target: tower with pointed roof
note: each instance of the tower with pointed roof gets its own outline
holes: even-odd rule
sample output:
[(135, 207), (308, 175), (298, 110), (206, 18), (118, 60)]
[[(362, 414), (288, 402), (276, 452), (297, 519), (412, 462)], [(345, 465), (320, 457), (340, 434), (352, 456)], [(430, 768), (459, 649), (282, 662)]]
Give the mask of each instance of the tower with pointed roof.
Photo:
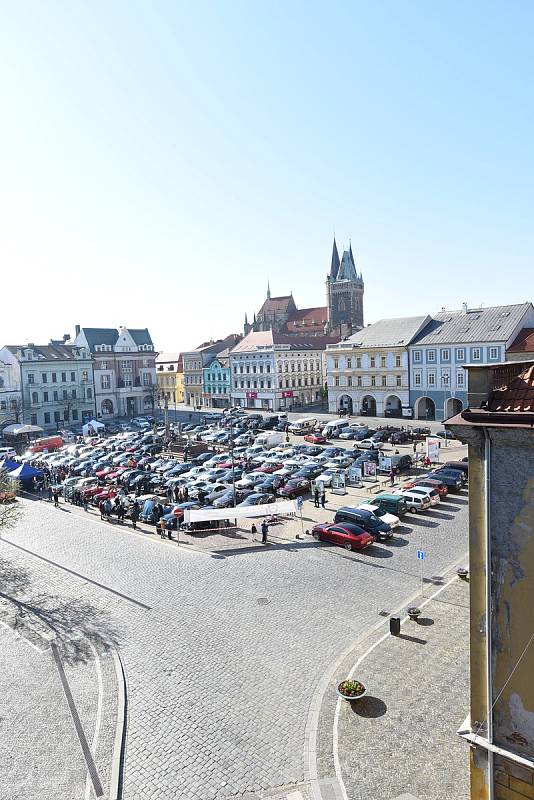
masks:
[(328, 319), (325, 333), (343, 337), (349, 335), (363, 327), (363, 305), (364, 285), (362, 274), (357, 272), (351, 244), (344, 251), (340, 262), (335, 236), (334, 238), (330, 272), (327, 277), (326, 284)]

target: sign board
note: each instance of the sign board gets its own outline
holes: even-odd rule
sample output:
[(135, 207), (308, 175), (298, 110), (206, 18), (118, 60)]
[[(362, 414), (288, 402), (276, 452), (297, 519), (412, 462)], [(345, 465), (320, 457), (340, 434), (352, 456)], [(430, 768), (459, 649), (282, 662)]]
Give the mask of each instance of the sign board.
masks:
[(246, 392), (246, 395), (247, 399), (253, 399), (258, 397), (258, 393), (256, 392)]
[(175, 517), (179, 517), (182, 516), (183, 512), (183, 509), (177, 508), (175, 508), (173, 513)]
[(424, 551), (422, 550), (417, 550), (417, 559), (421, 561), (423, 561), (425, 557)]
[(348, 480), (349, 486), (357, 486), (361, 483), (362, 472), (361, 468), (357, 467), (349, 467), (348, 472)]
[(387, 471), (391, 470), (392, 463), (391, 458), (391, 457), (379, 455), (379, 466), (380, 470)]
[(374, 480), (376, 477), (376, 472), (377, 466), (374, 461), (365, 461), (363, 463), (362, 480)]
[(303, 498), (300, 496), (296, 498), (296, 505), (299, 510), (301, 510), (303, 505)]
[(427, 437), (426, 442), (426, 454), (430, 461), (434, 463), (439, 461), (439, 455), (440, 439), (436, 438)]
[(343, 471), (339, 473), (333, 473), (331, 481), (331, 489), (333, 494), (339, 494), (343, 495), (346, 494), (346, 475)]
[(402, 416), (406, 418), (412, 418), (413, 416), (413, 408), (408, 406), (402, 406)]
[(287, 391), (283, 391), (282, 394), (282, 398), (289, 398), (293, 397), (293, 391), (291, 390)]

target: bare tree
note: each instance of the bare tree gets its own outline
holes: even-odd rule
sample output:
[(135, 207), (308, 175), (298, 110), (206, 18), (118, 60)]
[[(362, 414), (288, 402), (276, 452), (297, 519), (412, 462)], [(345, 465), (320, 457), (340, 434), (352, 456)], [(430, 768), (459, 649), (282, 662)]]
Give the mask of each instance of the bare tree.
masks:
[(153, 411), (158, 401), (159, 395), (158, 391), (158, 387), (156, 383), (151, 383), (144, 386), (145, 400), (149, 401), (152, 412)]
[(0, 534), (3, 529), (11, 528), (16, 524), (20, 516), (21, 508), (15, 497), (19, 489), (19, 482), (9, 478), (8, 473), (4, 470), (0, 470)]
[(23, 405), (21, 397), (17, 397), (15, 398), (11, 398), (9, 404), (9, 414), (13, 416), (14, 420), (17, 424), (21, 422), (21, 418), (23, 411)]
[(73, 408), (75, 408), (77, 402), (77, 398), (73, 394), (72, 392), (67, 392), (66, 396), (62, 400), (64, 412), (64, 421), (67, 425), (70, 421)]

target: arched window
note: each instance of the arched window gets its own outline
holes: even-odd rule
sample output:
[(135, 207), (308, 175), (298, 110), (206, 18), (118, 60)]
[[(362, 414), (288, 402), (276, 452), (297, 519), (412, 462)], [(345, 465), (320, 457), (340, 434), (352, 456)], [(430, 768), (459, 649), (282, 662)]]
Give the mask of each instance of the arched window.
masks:
[(38, 403), (38, 393), (36, 392), (32, 392), (32, 403)]

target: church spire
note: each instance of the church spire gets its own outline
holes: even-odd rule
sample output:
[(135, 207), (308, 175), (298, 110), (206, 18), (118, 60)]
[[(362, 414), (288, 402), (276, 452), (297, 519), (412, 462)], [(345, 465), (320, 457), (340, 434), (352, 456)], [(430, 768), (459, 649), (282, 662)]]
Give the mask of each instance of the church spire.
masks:
[(336, 242), (335, 235), (334, 237), (332, 255), (330, 275), (331, 280), (335, 281), (337, 277), (340, 265), (340, 261)]
[(268, 280), (267, 293), (267, 299), (271, 299), (270, 284)]
[(247, 313), (245, 313), (245, 326), (249, 325), (248, 324), (248, 320)]
[(349, 239), (349, 252), (350, 258), (354, 267), (356, 268), (355, 262), (353, 254), (351, 245), (351, 241)]

